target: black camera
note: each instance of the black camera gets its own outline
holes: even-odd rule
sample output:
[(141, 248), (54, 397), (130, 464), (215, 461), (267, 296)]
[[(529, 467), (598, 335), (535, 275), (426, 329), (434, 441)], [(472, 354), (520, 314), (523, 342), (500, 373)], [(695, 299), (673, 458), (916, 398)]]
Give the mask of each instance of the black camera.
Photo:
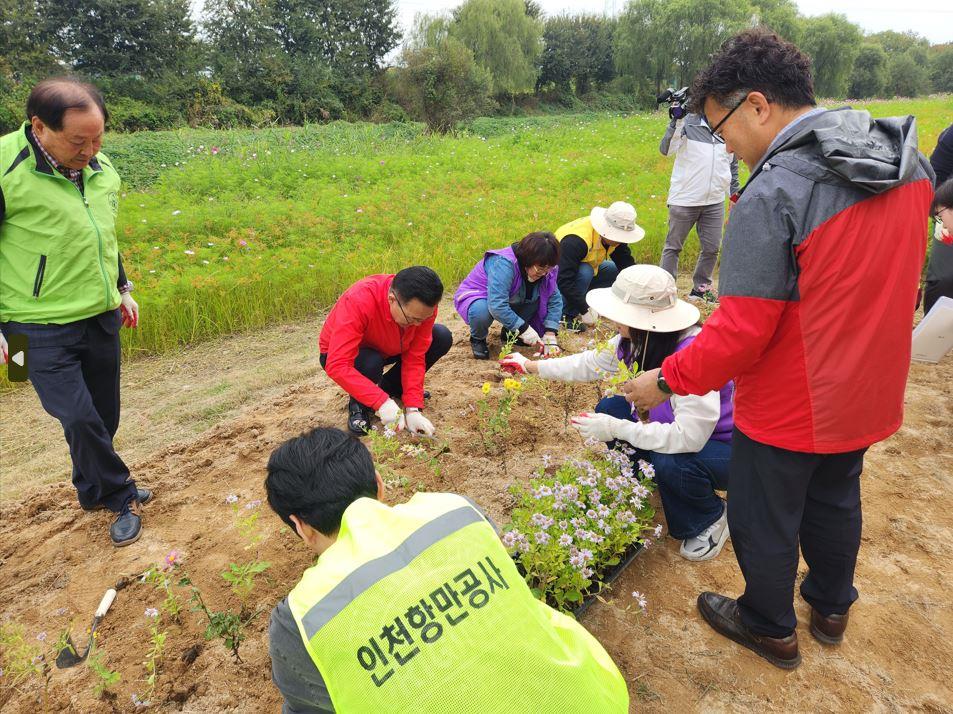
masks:
[(670, 103), (668, 113), (671, 119), (675, 120), (683, 118), (687, 113), (685, 106), (688, 99), (688, 87), (684, 87), (676, 91), (671, 88), (666, 89), (662, 94), (657, 97), (657, 106), (663, 103)]

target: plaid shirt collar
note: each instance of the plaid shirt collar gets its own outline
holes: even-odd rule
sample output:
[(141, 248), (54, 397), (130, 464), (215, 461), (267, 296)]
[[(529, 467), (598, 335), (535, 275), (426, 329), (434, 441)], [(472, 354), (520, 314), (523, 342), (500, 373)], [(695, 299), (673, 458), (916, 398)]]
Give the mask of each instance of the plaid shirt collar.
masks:
[(30, 137), (39, 149), (50, 166), (73, 183), (82, 193), (83, 189), (83, 173), (81, 169), (72, 169), (61, 165), (45, 148), (32, 130), (28, 129)]

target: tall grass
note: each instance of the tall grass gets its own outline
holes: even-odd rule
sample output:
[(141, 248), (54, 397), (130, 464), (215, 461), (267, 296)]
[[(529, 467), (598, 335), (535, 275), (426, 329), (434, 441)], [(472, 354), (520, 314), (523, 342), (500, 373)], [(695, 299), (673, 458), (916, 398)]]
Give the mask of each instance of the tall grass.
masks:
[[(582, 115), (476, 120), (457, 136), (431, 137), (415, 124), (335, 124), (297, 128), (219, 132), (191, 130), (108, 136), (104, 147), (126, 179), (119, 215), (119, 244), (143, 314), (140, 329), (122, 331), (125, 354), (162, 351), (217, 335), (293, 319), (327, 306), (352, 282), (370, 273), (395, 271), (410, 264), (427, 264), (440, 273), (449, 290), (464, 276), (485, 249), (507, 245), (532, 230), (554, 230), (563, 223), (588, 213), (592, 206), (623, 199), (635, 204), (647, 238), (632, 247), (636, 261), (655, 262), (659, 258), (667, 224), (666, 198), (672, 161), (657, 152), (668, 118), (660, 113), (631, 115)], [(953, 97), (875, 103), (870, 109), (877, 116), (912, 113), (917, 115), (922, 149), (929, 154), (939, 133), (953, 115)], [(697, 241), (690, 239), (681, 259), (689, 269), (697, 254)]]

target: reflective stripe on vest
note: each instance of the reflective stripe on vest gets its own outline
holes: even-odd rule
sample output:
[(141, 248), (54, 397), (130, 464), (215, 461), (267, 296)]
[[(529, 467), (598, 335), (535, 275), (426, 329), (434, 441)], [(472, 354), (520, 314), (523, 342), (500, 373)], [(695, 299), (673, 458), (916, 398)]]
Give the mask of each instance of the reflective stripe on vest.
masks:
[(426, 712), (627, 712), (628, 696), (623, 677), (597, 641), (576, 622), (535, 600), (491, 525), (460, 495), (423, 493), (393, 508), (369, 498), (359, 499), (346, 510), (337, 541), (319, 559), (289, 595), (288, 602), (310, 656), (323, 678), (337, 712), (415, 711)]
[(588, 215), (565, 224), (555, 231), (554, 235), (560, 240), (569, 235), (575, 235), (583, 240), (589, 250), (582, 262), (593, 267), (594, 275), (598, 274), (600, 264), (609, 259), (614, 251), (618, 246), (614, 245), (607, 248), (603, 245), (601, 237), (594, 229)]

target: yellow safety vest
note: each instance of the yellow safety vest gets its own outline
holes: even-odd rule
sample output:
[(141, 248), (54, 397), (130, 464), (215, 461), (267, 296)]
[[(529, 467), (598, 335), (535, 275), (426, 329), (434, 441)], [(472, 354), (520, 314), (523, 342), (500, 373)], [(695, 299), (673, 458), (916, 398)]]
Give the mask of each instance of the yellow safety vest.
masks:
[(620, 714), (628, 711), (628, 693), (623, 677), (601, 645), (580, 624), (535, 599), (490, 524), (468, 500), (455, 494), (420, 493), (404, 504), (392, 508), (371, 498), (361, 498), (346, 509), (337, 540), (306, 573), (287, 599), (306, 648), (325, 682), (335, 709), (342, 713), (431, 712), (435, 714), (474, 713)]
[(593, 268), (594, 276), (598, 274), (600, 264), (609, 259), (618, 245), (613, 245), (608, 248), (604, 246), (600, 234), (593, 228), (589, 215), (565, 224), (555, 231), (556, 238), (560, 241), (568, 235), (576, 235), (586, 243), (588, 251), (582, 262), (589, 264)]

